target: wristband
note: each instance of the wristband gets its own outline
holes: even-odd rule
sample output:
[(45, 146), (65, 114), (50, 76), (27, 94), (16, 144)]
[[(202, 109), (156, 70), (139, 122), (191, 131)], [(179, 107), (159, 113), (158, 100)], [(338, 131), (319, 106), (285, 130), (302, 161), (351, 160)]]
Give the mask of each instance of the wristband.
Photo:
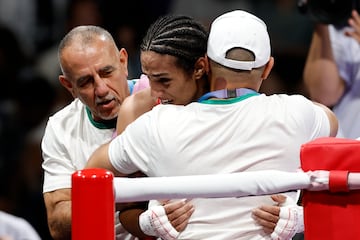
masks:
[(329, 188), (330, 192), (349, 192), (348, 181), (348, 177), (349, 171), (331, 170), (329, 176)]

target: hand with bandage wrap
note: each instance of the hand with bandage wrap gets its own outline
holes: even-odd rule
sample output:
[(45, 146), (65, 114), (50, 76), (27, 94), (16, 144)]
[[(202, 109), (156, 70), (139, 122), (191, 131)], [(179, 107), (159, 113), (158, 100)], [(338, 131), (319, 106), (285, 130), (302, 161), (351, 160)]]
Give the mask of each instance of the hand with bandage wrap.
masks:
[(176, 239), (179, 234), (179, 233), (171, 224), (166, 214), (165, 209), (163, 206), (159, 205), (160, 206), (156, 206), (152, 207), (140, 215), (139, 220), (139, 224), (142, 231), (146, 234), (150, 236), (155, 236), (159, 237), (164, 240), (171, 240)]
[(257, 208), (253, 210), (253, 217), (259, 225), (263, 227), (264, 232), (270, 235), (271, 239), (280, 240), (290, 240), (297, 233), (304, 231), (303, 211), (302, 207), (297, 205), (295, 201), (292, 198), (282, 194), (278, 194), (276, 195), (271, 195), (271, 199), (277, 204), (275, 205), (264, 205)]
[(274, 230), (271, 235), (271, 239), (278, 240), (289, 240), (293, 238), (296, 234), (304, 231), (303, 208), (302, 206), (298, 206), (294, 200), (288, 197), (287, 197), (284, 203), (279, 204), (280, 210), (279, 215), (279, 219)]
[(164, 201), (161, 201), (159, 205), (148, 206), (150, 208), (139, 216), (139, 221), (140, 229), (146, 234), (150, 236), (154, 236), (159, 237), (164, 240), (170, 240), (175, 239), (179, 236), (180, 232), (184, 230), (188, 223), (189, 219), (194, 211), (194, 207), (190, 201), (184, 200), (168, 200)]

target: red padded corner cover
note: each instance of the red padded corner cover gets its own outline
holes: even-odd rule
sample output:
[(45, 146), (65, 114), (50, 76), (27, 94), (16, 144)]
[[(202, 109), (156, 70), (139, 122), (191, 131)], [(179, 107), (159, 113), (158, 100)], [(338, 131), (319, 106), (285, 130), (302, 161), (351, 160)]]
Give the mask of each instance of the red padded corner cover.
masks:
[[(311, 240), (360, 239), (360, 228), (357, 226), (360, 219), (360, 191), (351, 191), (347, 193), (331, 193), (330, 191), (314, 192), (304, 190), (302, 201), (304, 208), (305, 240)], [(352, 172), (360, 172), (360, 141), (350, 139), (326, 137), (314, 140), (302, 145), (300, 154), (301, 166), (304, 171), (315, 170), (340, 170)]]

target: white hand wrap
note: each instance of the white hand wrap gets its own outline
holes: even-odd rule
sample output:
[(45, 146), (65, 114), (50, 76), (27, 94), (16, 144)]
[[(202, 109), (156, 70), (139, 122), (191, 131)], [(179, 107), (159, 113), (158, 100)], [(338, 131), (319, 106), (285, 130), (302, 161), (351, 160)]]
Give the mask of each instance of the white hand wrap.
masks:
[(171, 224), (166, 214), (165, 210), (163, 206), (154, 206), (149, 209), (140, 215), (139, 219), (139, 223), (140, 227), (143, 232), (144, 233), (150, 236), (154, 236), (159, 237), (164, 240), (172, 240), (177, 238), (179, 234), (179, 233)]
[(297, 205), (294, 200), (289, 197), (287, 197), (286, 201), (282, 204), (280, 206), (279, 220), (272, 234), (271, 235), (271, 239), (278, 240), (290, 240), (296, 234), (304, 231), (303, 208), (303, 207)]

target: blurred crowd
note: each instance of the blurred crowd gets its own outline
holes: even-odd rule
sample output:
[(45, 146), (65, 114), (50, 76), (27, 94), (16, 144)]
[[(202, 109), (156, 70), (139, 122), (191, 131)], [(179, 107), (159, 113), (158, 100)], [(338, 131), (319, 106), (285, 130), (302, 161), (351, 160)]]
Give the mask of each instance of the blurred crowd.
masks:
[(50, 115), (70, 101), (71, 97), (58, 82), (58, 76), (60, 72), (57, 56), (57, 47), (62, 37), (75, 26), (87, 24), (102, 26), (112, 34), (119, 47), (125, 47), (129, 54), (129, 79), (138, 78), (141, 73), (139, 58), (139, 44), (146, 29), (158, 16), (168, 13), (185, 14), (196, 18), (208, 26), (214, 18), (226, 11), (234, 9), (244, 9), (256, 14), (267, 23), (272, 40), (273, 54), (276, 60), (274, 71), (261, 90), (266, 93), (300, 93), (306, 95), (302, 82), (302, 74), (312, 34), (312, 21), (298, 12), (296, 0), (157, 0), (150, 1), (144, 0), (119, 1), (110, 0), (0, 0), (0, 75), (3, 89), (0, 100), (0, 210), (19, 216), (29, 221), (43, 239), (50, 239), (47, 227), (45, 209), (42, 196), (42, 176), (40, 143), (45, 123)]

